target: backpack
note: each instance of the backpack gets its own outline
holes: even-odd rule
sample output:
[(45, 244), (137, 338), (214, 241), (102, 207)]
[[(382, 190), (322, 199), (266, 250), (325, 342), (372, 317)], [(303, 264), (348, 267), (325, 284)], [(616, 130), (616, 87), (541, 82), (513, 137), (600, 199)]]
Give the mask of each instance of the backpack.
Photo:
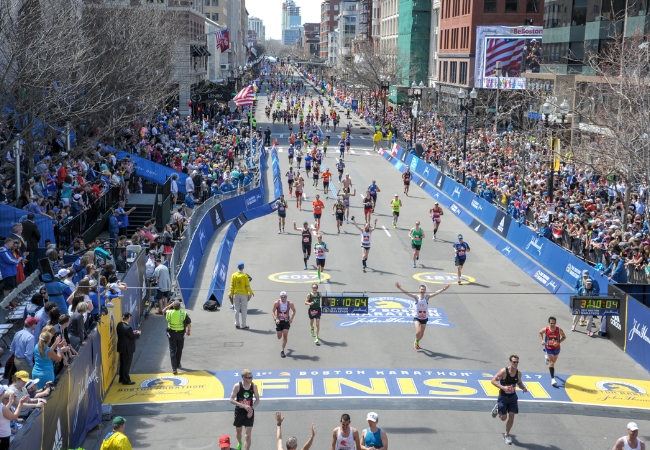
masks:
[(217, 301), (213, 300), (208, 300), (208, 301), (204, 303), (203, 308), (204, 310), (209, 311), (218, 311), (219, 309), (219, 305)]

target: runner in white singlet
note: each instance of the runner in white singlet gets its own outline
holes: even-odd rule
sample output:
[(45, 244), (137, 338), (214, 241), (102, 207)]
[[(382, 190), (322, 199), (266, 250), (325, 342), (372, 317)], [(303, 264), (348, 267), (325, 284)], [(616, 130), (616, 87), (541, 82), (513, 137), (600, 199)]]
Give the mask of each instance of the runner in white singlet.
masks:
[(371, 228), (369, 223), (366, 223), (362, 229), (356, 222), (353, 216), (353, 224), (361, 233), (362, 264), (364, 273), (366, 272), (367, 265), (366, 264), (368, 258), (371, 242), (371, 236), (372, 232), (376, 230), (377, 217), (374, 221), (374, 226)]
[(627, 425), (627, 436), (622, 437), (617, 440), (612, 450), (646, 450), (646, 446), (644, 442), (638, 438), (639, 431), (638, 426), (635, 422), (629, 422)]
[(447, 290), (450, 286), (449, 284), (443, 288), (431, 294), (426, 294), (426, 285), (420, 285), (419, 294), (412, 294), (403, 289), (397, 281), (394, 285), (403, 293), (416, 301), (416, 314), (414, 318), (414, 321), (416, 333), (414, 347), (417, 351), (420, 349), (419, 342), (422, 338), (424, 334), (428, 320), (428, 300), (433, 297)]
[(330, 450), (361, 450), (360, 438), (357, 429), (350, 426), (350, 416), (347, 414), (342, 414), (340, 422), (341, 425), (333, 429), (332, 440)]

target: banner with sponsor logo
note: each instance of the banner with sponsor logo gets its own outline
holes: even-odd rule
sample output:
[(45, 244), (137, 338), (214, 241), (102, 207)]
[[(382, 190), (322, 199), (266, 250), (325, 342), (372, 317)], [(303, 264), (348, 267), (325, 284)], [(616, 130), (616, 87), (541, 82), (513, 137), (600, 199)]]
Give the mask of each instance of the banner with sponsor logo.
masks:
[(70, 374), (69, 411), (69, 448), (79, 448), (83, 443), (87, 433), (102, 421), (102, 415), (101, 398), (97, 398), (97, 388), (100, 384), (101, 366), (101, 352), (95, 351), (95, 346), (100, 347), (99, 334), (95, 331), (69, 369)]
[(643, 366), (646, 370), (650, 371), (650, 309), (631, 297), (627, 298), (627, 321), (625, 351), (637, 362)]
[(278, 155), (277, 147), (273, 146), (271, 150), (271, 159), (272, 163), (271, 165), (273, 176), (274, 198), (277, 199), (283, 194), (282, 177)]
[(625, 352), (626, 336), (627, 313), (628, 295), (617, 286), (609, 284), (608, 289), (608, 295), (615, 295), (621, 298), (620, 314), (616, 316), (613, 315), (607, 316), (606, 331), (608, 339)]
[(155, 163), (149, 160), (124, 151), (118, 151), (115, 157), (119, 160), (124, 159), (129, 155), (134, 164), (135, 172), (136, 176), (153, 182), (161, 185), (165, 183), (168, 178), (175, 174), (178, 176), (177, 184), (179, 192), (186, 194), (186, 180), (188, 175), (182, 172), (179, 172), (165, 165)]
[[(43, 409), (43, 423), (42, 444), (41, 448), (46, 449), (69, 449), (69, 417), (68, 408), (70, 396), (70, 371), (64, 370), (57, 379), (56, 389), (48, 399), (46, 404)], [(79, 353), (86, 351), (83, 347)]]
[[(296, 401), (303, 400), (340, 399), (343, 404), (350, 399), (449, 399), (457, 401), (469, 401), (496, 400), (499, 391), (490, 383), (496, 371), (423, 368), (362, 368), (345, 367), (328, 369), (293, 369), (289, 370), (265, 369), (251, 370), (261, 399)], [(650, 381), (593, 376), (556, 374), (557, 387), (553, 387), (548, 373), (525, 372), (522, 379), (527, 388), (528, 393), (518, 392), (519, 402), (579, 403), (613, 407), (631, 407), (650, 410)], [(224, 371), (188, 372), (176, 375), (163, 373), (145, 375), (135, 374), (130, 378), (137, 383), (133, 386), (115, 385), (108, 394), (106, 401), (114, 405), (147, 404), (195, 401), (220, 401), (227, 402), (233, 386), (241, 381), (241, 372), (225, 370)]]
[(43, 419), (44, 415), (42, 411), (37, 409), (31, 413), (20, 431), (11, 442), (11, 448), (14, 450), (35, 450), (41, 448), (43, 433)]
[(122, 316), (122, 306), (121, 302), (114, 302), (114, 307), (108, 309), (108, 314), (103, 316), (97, 328), (100, 336), (101, 359), (102, 363), (101, 368), (101, 377), (102, 393), (105, 394), (108, 390), (114, 378), (117, 373), (118, 365), (117, 340), (116, 327)]

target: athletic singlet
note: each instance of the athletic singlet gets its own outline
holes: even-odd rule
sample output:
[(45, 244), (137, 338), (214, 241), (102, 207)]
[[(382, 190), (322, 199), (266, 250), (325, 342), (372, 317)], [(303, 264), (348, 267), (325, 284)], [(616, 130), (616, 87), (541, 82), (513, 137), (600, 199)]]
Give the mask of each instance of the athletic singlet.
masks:
[(433, 209), (432, 210), (432, 218), (435, 219), (439, 219), (441, 215), (441, 211), (440, 209), (436, 210), (435, 208)]
[(466, 251), (469, 247), (465, 242), (461, 243), (457, 242), (453, 244), (453, 245), (455, 249), (456, 255), (458, 258), (462, 259), (466, 258)]
[(404, 182), (405, 181), (409, 181), (411, 177), (411, 173), (409, 172), (405, 172), (403, 175)]
[(377, 192), (376, 191), (378, 186), (374, 185), (370, 184), (372, 185), (369, 185), (368, 190), (370, 191), (370, 195), (372, 196), (376, 196), (377, 194)]
[(426, 319), (428, 316), (428, 302), (425, 297), (426, 296), (420, 295), (418, 301), (417, 299), (416, 308), (416, 313), (415, 317), (419, 319)]
[(277, 208), (278, 214), (285, 214), (286, 208), (287, 203), (279, 200), (277, 202)]
[(371, 241), (371, 232), (362, 231), (361, 238), (361, 246), (366, 247), (370, 247)]
[(341, 162), (340, 161), (337, 165), (338, 170), (339, 172), (343, 172), (344, 168), (345, 168), (345, 164)]
[(364, 197), (363, 201), (364, 205), (364, 209), (368, 210), (372, 209), (372, 201), (370, 197)]
[(349, 434), (348, 436), (343, 436), (341, 431), (341, 427), (338, 427), (337, 435), (337, 439), (336, 443), (335, 450), (356, 450), (356, 443), (354, 439), (354, 435), (352, 427), (350, 427)]
[(317, 259), (326, 259), (326, 254), (325, 250), (327, 249), (327, 246), (325, 242), (322, 242), (318, 243), (318, 242), (314, 245), (314, 249), (316, 256)]
[(307, 155), (305, 158), (305, 163), (306, 167), (311, 167), (313, 157), (312, 159), (311, 155)]
[(293, 157), (294, 155), (294, 149), (293, 147), (289, 147), (288, 152), (289, 157)]
[(635, 447), (631, 447), (629, 444), (628, 440), (628, 436), (624, 436), (623, 438), (624, 446), (624, 450), (640, 450), (641, 448), (641, 442), (638, 438), (637, 441), (637, 446)]
[(505, 368), (506, 374), (506, 378), (502, 380), (498, 380), (501, 386), (508, 386), (506, 391), (499, 389), (499, 396), (509, 396), (516, 395), (516, 388), (518, 381), (518, 376), (519, 372), (517, 369), (515, 376), (511, 376), (508, 367)]
[(422, 229), (418, 230), (414, 228), (411, 234), (412, 234), (412, 244), (417, 245), (421, 245), (422, 241), (422, 237), (423, 233)]
[(339, 148), (342, 153), (345, 149), (345, 145), (344, 141), (341, 141), (339, 144)]
[(343, 202), (346, 207), (349, 206), (349, 202), (350, 194), (342, 194), (342, 198)]
[[(247, 406), (252, 406), (254, 395), (254, 386), (252, 382), (249, 389), (244, 389), (242, 381), (239, 384), (239, 388), (238, 392), (236, 396), (236, 402), (243, 404)], [(245, 409), (238, 406), (235, 408), (242, 411), (245, 411)]]
[(293, 181), (295, 177), (295, 172), (290, 171), (286, 174), (289, 181)]
[(546, 348), (552, 350), (560, 348), (560, 328), (556, 326), (555, 331), (551, 331), (550, 327), (546, 326), (545, 330), (545, 334)]
[(313, 303), (312, 305), (309, 305), (309, 310), (313, 310), (316, 311), (320, 309), (321, 299), (320, 293), (318, 293), (315, 297), (313, 293), (309, 293), (310, 299)]
[(311, 244), (311, 232), (308, 228), (307, 230), (303, 229), (301, 230), (302, 236), (302, 245), (305, 246), (310, 246)]
[(335, 213), (337, 214), (341, 214), (341, 216), (344, 212), (344, 207), (346, 206), (342, 203), (338, 203), (338, 201), (335, 205)]
[(281, 300), (277, 300), (276, 316), (278, 320), (283, 321), (288, 321), (289, 319), (290, 302), (288, 299), (285, 304)]
[(373, 434), (369, 427), (366, 431), (364, 439), (364, 446), (368, 448), (368, 447), (381, 448), (383, 447), (383, 443), (381, 437), (381, 430), (379, 427), (375, 433)]
[(391, 202), (392, 210), (392, 211), (397, 212), (401, 211), (400, 210), (400, 200), (394, 200)]
[(316, 153), (315, 160), (320, 164), (322, 161), (322, 154), (320, 153)]

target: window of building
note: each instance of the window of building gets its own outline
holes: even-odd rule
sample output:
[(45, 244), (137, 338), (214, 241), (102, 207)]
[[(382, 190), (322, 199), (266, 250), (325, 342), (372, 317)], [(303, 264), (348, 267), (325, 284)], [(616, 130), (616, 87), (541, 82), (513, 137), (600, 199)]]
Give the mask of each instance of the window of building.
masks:
[(586, 23), (587, 7), (587, 0), (573, 0), (573, 4), (571, 20), (571, 26), (579, 26), (587, 24)]
[(210, 0), (205, 0), (205, 6), (210, 6)]
[(468, 63), (466, 62), (460, 62), (459, 81), (460, 84), (466, 85), (467, 83), (467, 71)]
[(505, 3), (505, 12), (508, 13), (517, 13), (518, 11), (518, 0), (506, 0)]
[(485, 0), (484, 3), (484, 13), (496, 13), (497, 11), (497, 0)]
[(344, 24), (344, 33), (347, 34), (356, 34), (356, 27), (354, 24), (350, 25), (346, 24), (345, 26)]
[(450, 62), (450, 71), (449, 82), (452, 83), (456, 83), (456, 76), (457, 66), (457, 62)]
[(443, 77), (443, 82), (447, 82), (447, 76), (448, 62), (446, 61), (444, 62), (443, 63), (443, 71), (442, 69)]
[(526, 9), (526, 13), (538, 13), (539, 11), (540, 4), (539, 0), (527, 0)]
[(218, 22), (219, 20), (219, 13), (212, 13), (212, 19), (214, 22)]
[(212, 6), (214, 7), (218, 7), (219, 5), (219, 0), (212, 0)]
[(337, 4), (335, 5), (334, 6), (334, 11), (338, 11), (339, 9), (339, 5)]

